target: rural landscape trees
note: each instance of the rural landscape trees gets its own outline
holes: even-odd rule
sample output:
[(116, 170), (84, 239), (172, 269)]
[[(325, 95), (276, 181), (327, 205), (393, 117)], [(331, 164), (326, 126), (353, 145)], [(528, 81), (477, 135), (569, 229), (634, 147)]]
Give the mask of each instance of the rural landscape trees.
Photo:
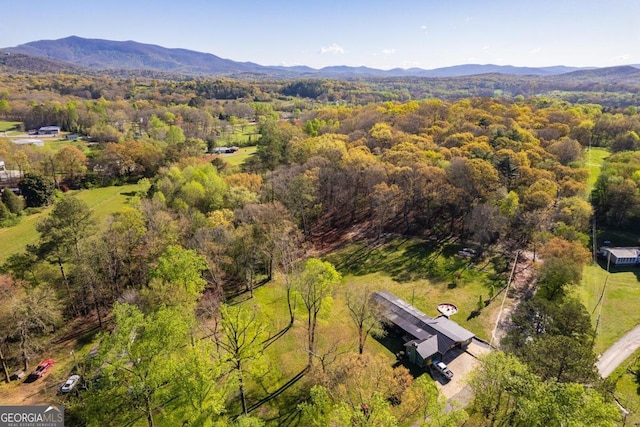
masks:
[[(585, 266), (592, 261), (592, 221), (627, 232), (636, 231), (640, 214), (638, 140), (640, 116), (624, 102), (614, 105), (574, 103), (552, 96), (467, 97), (460, 81), (446, 80), (427, 88), (426, 83), (412, 80), (387, 82), (188, 80), (82, 76), (16, 75), (0, 75), (0, 90), (10, 94), (0, 113), (28, 130), (53, 123), (92, 141), (47, 141), (46, 147), (18, 146), (0, 137), (0, 154), (10, 170), (20, 171), (20, 182), (2, 192), (0, 225), (10, 227), (38, 217), (32, 241), (2, 259), (0, 353), (4, 375), (59, 347), (63, 336), (77, 345), (79, 360), (61, 365), (83, 375), (87, 388), (65, 401), (78, 425), (422, 425), (427, 426), (486, 425), (614, 425), (621, 418), (594, 369), (596, 335), (590, 311), (578, 294)], [(458, 318), (481, 338), (490, 336), (501, 291), (518, 303), (506, 323), (500, 349), (483, 358), (469, 381), (475, 397), (466, 408), (451, 408), (427, 372), (408, 371), (401, 340), (383, 320), (370, 295), (392, 285), (426, 311), (452, 294), (460, 299)], [(79, 198), (124, 183), (121, 206), (103, 215), (106, 206)], [(525, 254), (532, 277), (515, 291), (505, 289), (515, 254)], [(585, 150), (589, 145), (611, 150), (590, 193), (590, 172)], [(238, 143), (256, 154), (215, 153), (214, 149)], [(426, 95), (446, 92), (446, 100)]]

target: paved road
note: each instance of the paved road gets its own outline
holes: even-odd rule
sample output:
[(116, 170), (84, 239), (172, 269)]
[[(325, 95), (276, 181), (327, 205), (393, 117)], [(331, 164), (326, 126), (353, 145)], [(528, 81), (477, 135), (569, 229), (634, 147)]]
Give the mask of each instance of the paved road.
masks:
[(626, 334), (602, 354), (596, 364), (596, 366), (602, 378), (608, 377), (616, 368), (636, 351), (640, 346), (640, 326), (638, 326)]

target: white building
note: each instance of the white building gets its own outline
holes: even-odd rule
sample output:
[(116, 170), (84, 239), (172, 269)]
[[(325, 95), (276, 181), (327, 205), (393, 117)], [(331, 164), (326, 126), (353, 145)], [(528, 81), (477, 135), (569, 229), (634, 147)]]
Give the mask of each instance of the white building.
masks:
[(601, 256), (608, 259), (611, 263), (617, 266), (631, 265), (635, 265), (640, 264), (640, 247), (601, 247), (600, 252)]
[(58, 135), (62, 129), (58, 126), (45, 126), (38, 129), (38, 135)]

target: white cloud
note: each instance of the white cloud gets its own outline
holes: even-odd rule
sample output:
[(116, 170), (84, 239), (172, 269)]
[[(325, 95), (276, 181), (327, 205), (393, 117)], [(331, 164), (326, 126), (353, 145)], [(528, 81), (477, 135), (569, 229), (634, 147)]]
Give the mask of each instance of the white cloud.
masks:
[(427, 26), (426, 25), (423, 25), (419, 28), (423, 31), (426, 31), (427, 30)]
[(465, 22), (469, 22), (473, 20), (475, 18), (471, 17), (467, 17), (465, 20)]
[(620, 62), (624, 62), (629, 61), (629, 60), (631, 57), (631, 55), (627, 54), (623, 54), (613, 58), (612, 57), (613, 61)]
[(541, 47), (537, 47), (535, 48), (530, 50), (529, 53), (532, 54), (536, 54), (540, 52), (541, 51)]
[(334, 43), (327, 47), (322, 47), (320, 50), (320, 54), (344, 54), (345, 52), (344, 48), (335, 43)]
[(382, 52), (383, 55), (394, 55), (396, 53), (396, 49), (383, 49)]

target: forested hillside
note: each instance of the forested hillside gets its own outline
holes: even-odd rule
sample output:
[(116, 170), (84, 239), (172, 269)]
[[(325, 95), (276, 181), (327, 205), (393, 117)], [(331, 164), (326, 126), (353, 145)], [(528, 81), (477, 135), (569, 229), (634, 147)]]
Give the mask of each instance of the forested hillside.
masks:
[[(458, 80), (441, 81), (447, 91), (460, 89), (452, 100), (416, 95), (423, 81), (242, 81), (229, 79), (159, 80), (79, 75), (2, 75), (0, 79), (0, 119), (20, 123), (0, 139), (0, 155), (8, 169), (20, 171), (20, 197), (6, 188), (0, 206), (4, 226), (53, 204), (37, 225), (38, 239), (4, 262), (0, 292), (6, 302), (0, 309), (0, 355), (6, 375), (22, 366), (26, 370), (75, 332), (79, 354), (72, 362), (65, 350), (65, 373), (80, 372), (88, 388), (63, 401), (72, 425), (345, 425), (481, 425), (616, 425), (621, 416), (594, 368), (594, 332), (589, 313), (573, 294), (590, 256), (591, 220), (594, 212), (609, 225), (631, 231), (640, 218), (640, 120), (634, 96), (626, 92), (611, 107), (525, 93), (504, 96), (489, 86), (487, 96), (467, 97)], [(384, 330), (369, 297), (385, 283), (409, 297), (425, 302), (436, 289), (439, 296), (467, 293), (459, 321), (489, 341), (500, 304), (495, 297), (509, 285), (512, 257), (527, 253), (534, 278), (520, 294), (500, 349), (492, 352), (468, 381), (476, 397), (465, 409), (448, 410), (431, 377), (408, 370), (381, 338)], [(139, 182), (145, 190), (104, 223), (70, 191)], [(47, 139), (45, 147), (17, 145), (11, 141), (25, 132), (48, 124), (85, 138), (83, 142)], [(605, 147), (611, 151), (590, 202), (585, 147)], [(257, 145), (255, 154), (236, 167), (215, 147)], [(595, 98), (615, 96), (603, 91), (588, 93)]]

